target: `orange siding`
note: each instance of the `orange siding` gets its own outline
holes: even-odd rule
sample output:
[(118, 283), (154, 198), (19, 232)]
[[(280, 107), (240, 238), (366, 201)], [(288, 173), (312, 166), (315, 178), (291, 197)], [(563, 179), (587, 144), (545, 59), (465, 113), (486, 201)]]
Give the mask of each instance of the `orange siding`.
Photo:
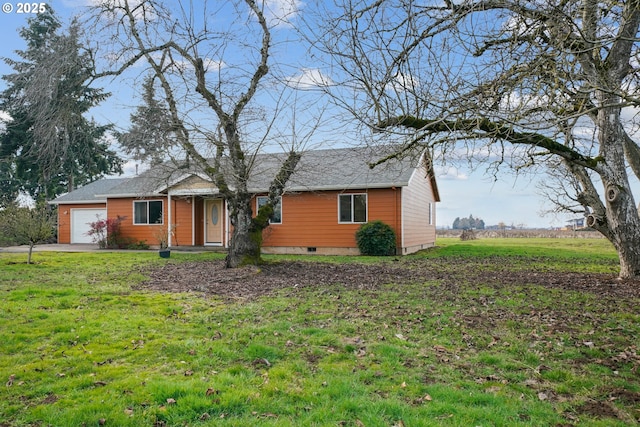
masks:
[(361, 224), (342, 224), (338, 222), (338, 194), (367, 194), (368, 221), (381, 220), (394, 228), (398, 236), (401, 224), (396, 213), (400, 212), (398, 191), (393, 189), (373, 189), (368, 190), (341, 192), (335, 191), (286, 194), (282, 197), (282, 224), (272, 224), (264, 232), (263, 246), (268, 247), (311, 247), (356, 248), (355, 233)]
[[(430, 182), (422, 169), (418, 169), (406, 187), (398, 188), (340, 191), (306, 192), (286, 194), (282, 197), (282, 224), (272, 224), (264, 232), (263, 247), (268, 248), (296, 248), (304, 251), (310, 247), (317, 248), (320, 254), (322, 248), (356, 250), (355, 233), (361, 224), (341, 224), (338, 220), (338, 203), (340, 194), (367, 194), (367, 221), (380, 220), (390, 225), (396, 233), (402, 253), (409, 253), (424, 247), (434, 246), (435, 240), (435, 202)], [(122, 198), (108, 199), (107, 218), (125, 217), (120, 226), (123, 236), (135, 242), (143, 241), (150, 245), (158, 245), (158, 233), (168, 228), (168, 198), (164, 196), (146, 198)], [(192, 198), (173, 197), (171, 201), (173, 235), (171, 243), (175, 246), (203, 245), (205, 228), (204, 221), (204, 199), (200, 197)], [(133, 225), (134, 200), (163, 200), (163, 224)], [(70, 210), (74, 208), (106, 208), (104, 203), (76, 205), (61, 205), (58, 211), (58, 242), (70, 243)], [(429, 203), (432, 203), (432, 223), (429, 224)], [(254, 197), (253, 210), (257, 211)]]
[(71, 209), (106, 209), (106, 203), (96, 203), (94, 204), (62, 204), (58, 206), (58, 243), (63, 244), (70, 244), (71, 240)]
[(172, 228), (173, 232), (171, 246), (188, 246), (193, 245), (192, 232), (192, 213), (193, 207), (191, 202), (191, 198), (187, 199), (179, 198), (172, 198), (171, 202), (172, 216)]
[[(159, 243), (157, 236), (162, 229), (166, 229), (167, 215), (167, 197), (154, 197), (150, 198), (128, 198), (108, 199), (107, 208), (107, 218), (115, 218), (118, 216), (125, 217), (121, 224), (121, 229), (123, 237), (128, 238), (136, 242), (143, 241), (150, 245), (158, 245)], [(134, 206), (133, 202), (143, 200), (163, 200), (163, 224), (141, 225), (133, 225)]]

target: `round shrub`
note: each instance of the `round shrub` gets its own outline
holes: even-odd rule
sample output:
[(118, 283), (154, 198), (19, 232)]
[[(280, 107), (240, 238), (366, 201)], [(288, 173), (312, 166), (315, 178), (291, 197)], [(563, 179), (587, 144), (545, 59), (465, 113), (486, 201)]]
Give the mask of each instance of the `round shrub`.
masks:
[(381, 221), (377, 220), (362, 225), (356, 232), (356, 242), (362, 255), (382, 256), (395, 255), (396, 251), (396, 238), (394, 230), (388, 225)]

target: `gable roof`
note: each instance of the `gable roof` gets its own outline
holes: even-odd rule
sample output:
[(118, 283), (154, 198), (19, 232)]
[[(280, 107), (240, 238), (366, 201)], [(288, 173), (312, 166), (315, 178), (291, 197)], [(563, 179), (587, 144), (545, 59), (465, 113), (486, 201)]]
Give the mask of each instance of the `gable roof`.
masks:
[[(296, 169), (285, 186), (285, 191), (313, 191), (400, 187), (407, 185), (417, 168), (422, 169), (430, 179), (436, 200), (440, 199), (430, 162), (421, 156), (392, 159), (373, 168), (368, 165), (382, 158), (393, 152), (393, 147), (359, 147), (347, 148), (312, 150), (302, 152)], [(180, 184), (186, 182), (195, 176), (208, 180), (205, 174), (192, 165), (177, 167), (168, 163), (154, 167), (137, 176), (127, 179), (107, 179), (98, 181), (54, 200), (54, 204), (76, 202), (75, 197), (78, 191), (95, 190), (93, 201), (106, 201), (106, 197), (137, 197), (164, 194)], [(287, 153), (262, 153), (255, 156), (248, 186), (250, 192), (259, 193), (268, 191), (270, 183), (287, 157)], [(215, 186), (211, 184), (208, 194), (216, 193)], [(96, 184), (105, 181), (111, 182), (88, 188), (92, 184)], [(233, 189), (233, 181), (228, 183)], [(83, 193), (79, 197), (89, 197)]]

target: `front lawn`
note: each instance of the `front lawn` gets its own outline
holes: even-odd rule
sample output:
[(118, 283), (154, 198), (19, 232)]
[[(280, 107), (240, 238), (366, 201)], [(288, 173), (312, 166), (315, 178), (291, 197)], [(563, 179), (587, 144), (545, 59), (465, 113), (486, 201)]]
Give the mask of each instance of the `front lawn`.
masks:
[(607, 241), (594, 239), (487, 239), (468, 242), (442, 238), (438, 248), (402, 258), (267, 257), (268, 266), (230, 272), (218, 271), (221, 255), (172, 253), (172, 259), (160, 260), (156, 253), (36, 253), (33, 265), (25, 265), (24, 254), (0, 254), (0, 380), (0, 426), (408, 426), (623, 426), (637, 424), (640, 417), (640, 284), (614, 280), (618, 260)]

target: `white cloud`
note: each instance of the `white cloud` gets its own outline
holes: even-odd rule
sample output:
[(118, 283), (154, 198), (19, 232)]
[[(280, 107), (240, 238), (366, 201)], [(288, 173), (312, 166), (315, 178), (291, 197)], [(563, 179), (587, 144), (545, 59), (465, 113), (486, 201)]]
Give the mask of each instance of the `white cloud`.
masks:
[(9, 114), (4, 111), (1, 111), (0, 109), (0, 130), (4, 130), (6, 128), (6, 124), (12, 121), (13, 120)]
[[(221, 61), (208, 58), (203, 58), (203, 65), (206, 72), (218, 71), (226, 66), (225, 65), (224, 61)], [(179, 71), (183, 72), (194, 69), (193, 65), (189, 62), (185, 60), (176, 60), (173, 65)]]
[(3, 111), (0, 110), (0, 121), (5, 123), (11, 121), (12, 121), (12, 119), (10, 115), (7, 112)]
[(290, 77), (285, 80), (287, 85), (296, 89), (307, 90), (330, 86), (333, 83), (329, 76), (325, 76), (319, 69), (303, 68), (299, 74)]
[(302, 1), (298, 0), (264, 0), (264, 11), (265, 17), (270, 26), (275, 27), (288, 27), (292, 26), (292, 22), (296, 17), (298, 15), (302, 5)]
[(453, 167), (446, 167), (444, 168), (436, 167), (436, 174), (438, 180), (447, 180), (464, 181), (468, 180), (468, 175), (461, 171), (457, 168)]
[(413, 92), (420, 86), (420, 82), (418, 78), (410, 74), (406, 74), (398, 72), (394, 77), (385, 87), (386, 91), (402, 92), (407, 90)]

